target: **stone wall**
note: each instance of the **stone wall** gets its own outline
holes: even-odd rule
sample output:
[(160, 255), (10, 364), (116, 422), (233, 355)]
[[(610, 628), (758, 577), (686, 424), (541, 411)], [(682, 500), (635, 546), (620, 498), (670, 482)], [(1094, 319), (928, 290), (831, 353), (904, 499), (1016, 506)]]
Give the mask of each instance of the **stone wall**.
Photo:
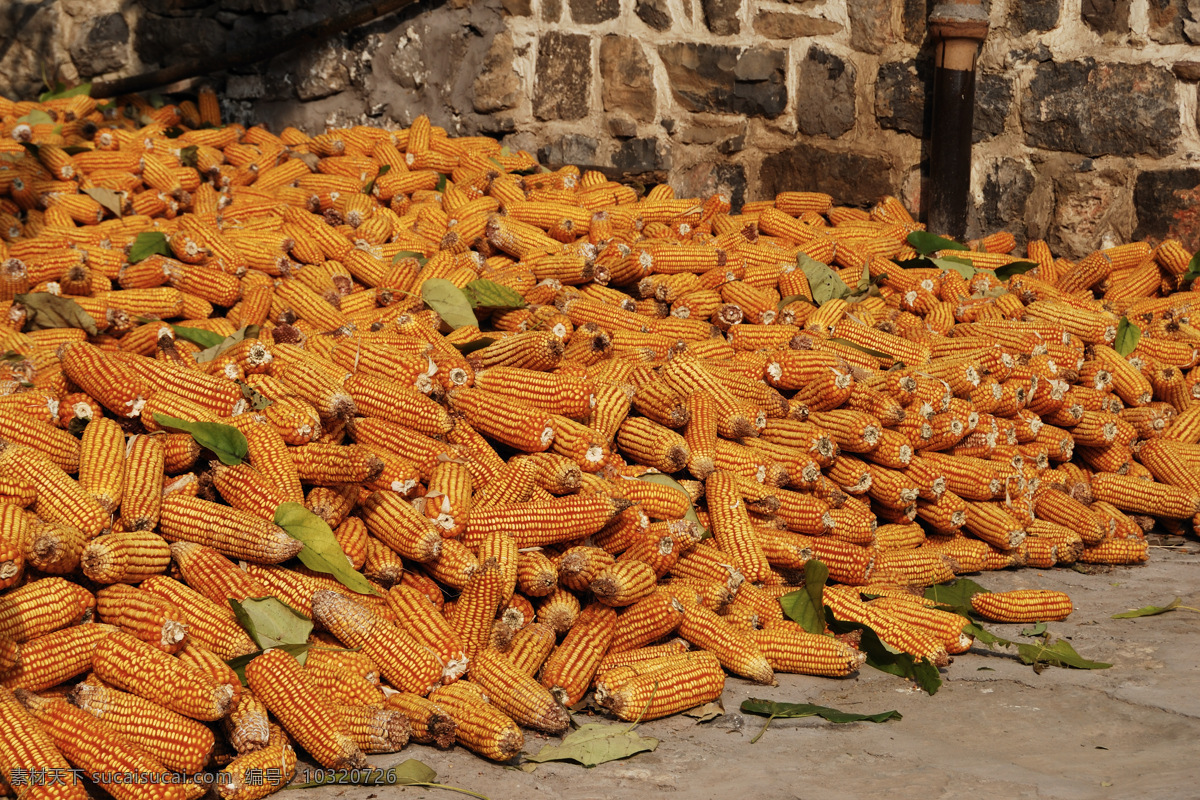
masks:
[[(666, 181), (687, 196), (724, 190), (739, 201), (764, 198), (781, 189), (820, 189), (849, 204), (865, 204), (883, 192), (898, 194), (911, 208), (920, 206), (930, 113), (930, 49), (925, 30), (927, 0), (445, 0), (382, 19), (309, 52), (291, 53), (250, 69), (210, 77), (232, 118), (308, 128), (359, 122), (404, 126), (422, 112), (455, 134), (489, 134), (532, 152), (547, 165), (573, 163), (648, 183)], [(1197, 85), (1200, 75), (1200, 0), (986, 0), (993, 26), (979, 61), (971, 233), (1007, 228), (1019, 236), (1046, 237), (1062, 254), (1079, 255), (1107, 241), (1176, 235), (1200, 249), (1200, 135), (1197, 130)], [(237, 50), (358, 4), (353, 0), (9, 0), (0, 11), (0, 93), (27, 97), (39, 90), (41, 63), (68, 79), (126, 75), (203, 53)]]

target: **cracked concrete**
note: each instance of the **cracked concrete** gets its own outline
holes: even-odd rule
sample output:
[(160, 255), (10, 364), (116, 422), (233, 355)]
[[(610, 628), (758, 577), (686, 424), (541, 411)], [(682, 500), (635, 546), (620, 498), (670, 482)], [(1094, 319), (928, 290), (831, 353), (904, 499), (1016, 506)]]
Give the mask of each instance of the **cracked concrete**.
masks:
[[(898, 678), (868, 669), (844, 681), (780, 674), (778, 687), (761, 687), (730, 677), (723, 699), (726, 715), (704, 725), (682, 716), (642, 724), (638, 732), (661, 740), (656, 751), (587, 770), (571, 764), (541, 764), (532, 773), (485, 762), (460, 748), (443, 752), (416, 745), (397, 755), (372, 757), (377, 765), (415, 757), (437, 770), (439, 781), (501, 800), (544, 796), (569, 800), (625, 799), (646, 792), (699, 800), (748, 796), (770, 800), (840, 800), (881, 796), (894, 800), (934, 800), (969, 797), (973, 800), (1118, 800), (1149, 797), (1177, 800), (1200, 798), (1194, 752), (1200, 732), (1200, 614), (1184, 611), (1134, 620), (1112, 620), (1113, 613), (1183, 597), (1185, 605), (1200, 606), (1200, 550), (1193, 541), (1186, 549), (1155, 549), (1149, 565), (1082, 574), (1069, 570), (1023, 570), (970, 576), (989, 589), (1060, 588), (1072, 596), (1076, 609), (1069, 620), (1048, 626), (1053, 635), (1068, 638), (1081, 656), (1114, 664), (1111, 669), (1092, 671), (1048, 669), (1039, 674), (1004, 652), (977, 647), (943, 670), (943, 688), (931, 698)], [(750, 697), (819, 704), (866, 713), (897, 709), (905, 716), (899, 722), (834, 725), (818, 719), (776, 720), (756, 744), (749, 744), (764, 720), (737, 712), (741, 701)], [(384, 787), (368, 790), (366, 798), (434, 797), (429, 789)], [(326, 787), (306, 793), (307, 800), (364, 796), (358, 787)], [(1021, 625), (988, 625), (999, 636), (1020, 640)], [(527, 731), (526, 752), (535, 752), (550, 739)]]

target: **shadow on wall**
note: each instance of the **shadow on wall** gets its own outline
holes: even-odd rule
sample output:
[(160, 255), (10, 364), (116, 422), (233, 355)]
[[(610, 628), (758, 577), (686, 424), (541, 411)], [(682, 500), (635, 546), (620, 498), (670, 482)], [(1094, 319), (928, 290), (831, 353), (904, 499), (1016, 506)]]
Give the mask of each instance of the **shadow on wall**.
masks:
[[(363, 0), (122, 0), (11, 0), (0, 3), (0, 94), (20, 99), (31, 99), (46, 88), (46, 83), (86, 81), (102, 76), (139, 74), (202, 56), (251, 51), (265, 41), (280, 39), (307, 26), (366, 6)], [(363, 26), (348, 35), (357, 36), (377, 25), (392, 26), (403, 22), (442, 2), (420, 3), (389, 15), (383, 21)]]

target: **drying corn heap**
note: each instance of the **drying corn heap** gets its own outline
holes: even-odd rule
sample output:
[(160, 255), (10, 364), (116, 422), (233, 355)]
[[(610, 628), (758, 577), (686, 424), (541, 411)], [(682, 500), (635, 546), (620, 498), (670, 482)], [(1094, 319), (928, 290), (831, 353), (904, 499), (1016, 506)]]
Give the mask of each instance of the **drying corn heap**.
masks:
[[(768, 685), (777, 671), (844, 677), (863, 662), (852, 641), (807, 632), (780, 609), (815, 557), (830, 569), (826, 601), (838, 619), (866, 624), (891, 646), (938, 665), (970, 646), (962, 617), (930, 606), (913, 590), (986, 569), (1144, 562), (1151, 526), (1179, 533), (1200, 521), (1200, 333), (1190, 325), (1189, 256), (1177, 241), (1118, 245), (1071, 263), (1034, 241), (1022, 266), (1012, 236), (1000, 233), (913, 266), (915, 221), (893, 197), (867, 211), (835, 206), (828, 195), (791, 191), (732, 213), (727, 198), (681, 199), (659, 186), (644, 196), (595, 172), (550, 171), (484, 137), (452, 138), (422, 117), (405, 131), (358, 127), (313, 135), (221, 124), (211, 93), (157, 109), (134, 97), (103, 107), (84, 95), (26, 104), (0, 99), (0, 331), (9, 377), (0, 400), (0, 759), (4, 771), (67, 768), (148, 774), (223, 769), (222, 797), (257, 798), (281, 785), (247, 782), (251, 770), (295, 771), (295, 746), (324, 767), (355, 767), (408, 741), (465, 746), (492, 760), (517, 756), (527, 728), (558, 734), (585, 693), (621, 720), (661, 718), (719, 697), (727, 673)], [(280, 599), (316, 625), (306, 648), (272, 648), (245, 665), (245, 686), (227, 663), (264, 647), (233, 611), (266, 596)], [(1062, 619), (1072, 608), (1060, 592), (977, 594), (975, 612), (1000, 621)], [(291, 535), (295, 518), (332, 531), (333, 559)], [(204, 786), (161, 784), (154, 797), (194, 797)], [(82, 785), (40, 789), (37, 797), (84, 797)], [(150, 788), (111, 786), (116, 797), (150, 797)]]

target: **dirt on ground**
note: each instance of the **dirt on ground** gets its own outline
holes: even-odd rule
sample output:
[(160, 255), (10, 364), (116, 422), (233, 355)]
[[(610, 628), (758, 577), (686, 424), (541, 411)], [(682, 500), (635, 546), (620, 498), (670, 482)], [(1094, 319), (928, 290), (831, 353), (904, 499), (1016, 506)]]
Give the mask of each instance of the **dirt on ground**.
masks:
[[(690, 799), (843, 800), (873, 797), (901, 800), (975, 799), (1116, 800), (1121, 798), (1200, 799), (1200, 773), (1196, 753), (1200, 732), (1200, 613), (1184, 610), (1135, 619), (1113, 620), (1113, 614), (1182, 597), (1183, 604), (1200, 608), (1200, 546), (1193, 544), (1152, 549), (1152, 561), (1143, 567), (1100, 568), (1088, 575), (1070, 569), (1009, 571), (970, 576), (989, 589), (1047, 588), (1068, 591), (1076, 608), (1068, 620), (1049, 624), (1049, 633), (1066, 638), (1083, 657), (1113, 664), (1103, 671), (1049, 668), (1037, 673), (1003, 648), (993, 652), (978, 644), (942, 672), (943, 686), (931, 697), (903, 679), (866, 667), (857, 675), (840, 680), (780, 674), (778, 687), (763, 687), (729, 677), (722, 700), (726, 714), (704, 724), (683, 715), (644, 723), (636, 731), (659, 740), (656, 750), (588, 769), (572, 764), (492, 765), (459, 747), (446, 751), (411, 745), (403, 753), (371, 758), (379, 766), (414, 757), (438, 771), (437, 780), (498, 800), (545, 798), (600, 800), (666, 795)], [(741, 702), (750, 697), (824, 705), (851, 712), (873, 713), (896, 709), (904, 716), (898, 722), (833, 724), (819, 718), (777, 719), (755, 744), (765, 718), (739, 712)], [(306, 800), (452, 797), (448, 792), (421, 787), (329, 786), (305, 791)], [(1020, 634), (1028, 625), (987, 625), (992, 632), (1007, 639), (1033, 642)], [(527, 732), (526, 754), (560, 740)], [(581, 714), (579, 722), (612, 720)]]

